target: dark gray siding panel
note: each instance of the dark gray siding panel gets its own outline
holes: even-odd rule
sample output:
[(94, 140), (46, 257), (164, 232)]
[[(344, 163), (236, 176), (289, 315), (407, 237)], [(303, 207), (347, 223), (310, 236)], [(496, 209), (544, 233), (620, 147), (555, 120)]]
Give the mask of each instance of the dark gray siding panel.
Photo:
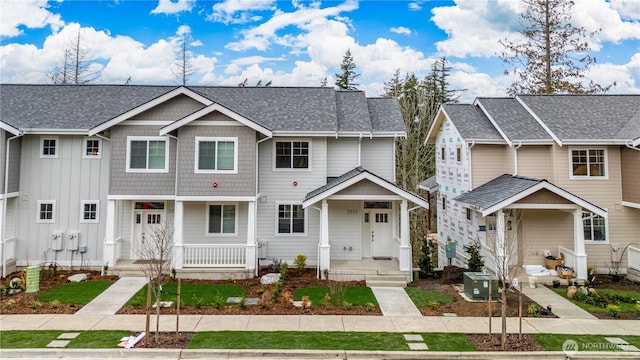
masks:
[[(222, 125), (189, 125), (179, 129), (179, 182), (178, 196), (253, 196), (256, 192), (256, 134), (254, 130), (244, 126)], [(233, 137), (238, 139), (238, 168), (236, 174), (200, 173), (195, 173), (195, 136), (210, 137)], [(222, 117), (221, 115), (214, 115), (207, 118), (207, 120)], [(217, 182), (217, 188), (213, 187), (213, 182)]]
[[(11, 140), (10, 147), (9, 161), (8, 192), (16, 192), (20, 191), (20, 178), (21, 150), (22, 138), (18, 138)], [(3, 157), (3, 164), (4, 162), (4, 155)]]
[(173, 195), (175, 190), (175, 164), (176, 142), (173, 138), (169, 140), (169, 161), (167, 173), (130, 173), (126, 172), (127, 158), (126, 160), (127, 136), (158, 136), (160, 126), (143, 126), (125, 125), (123, 126), (115, 126), (111, 131), (111, 160), (110, 189), (109, 193), (113, 195)]

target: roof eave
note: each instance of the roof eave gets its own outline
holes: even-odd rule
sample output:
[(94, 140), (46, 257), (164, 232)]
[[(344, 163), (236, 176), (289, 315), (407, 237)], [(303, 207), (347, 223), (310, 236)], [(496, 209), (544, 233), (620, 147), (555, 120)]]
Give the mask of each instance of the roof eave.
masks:
[(15, 136), (17, 136), (21, 134), (21, 130), (10, 125), (3, 121), (0, 121), (0, 129), (1, 129)]

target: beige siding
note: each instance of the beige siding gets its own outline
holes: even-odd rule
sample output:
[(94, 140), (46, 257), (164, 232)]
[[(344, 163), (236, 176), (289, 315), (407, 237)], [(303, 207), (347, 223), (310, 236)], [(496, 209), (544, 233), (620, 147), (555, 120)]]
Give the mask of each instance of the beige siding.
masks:
[(505, 173), (511, 173), (512, 163), (508, 161), (513, 157), (508, 152), (508, 145), (476, 145), (471, 148), (472, 172), (472, 187), (473, 189)]
[(543, 189), (520, 200), (515, 203), (540, 204), (571, 204), (571, 201), (559, 196), (552, 192), (545, 189)]
[(536, 178), (541, 178), (551, 180), (553, 172), (552, 147), (551, 146), (530, 145), (526, 146), (523, 146), (517, 150), (518, 167), (517, 172), (518, 175)]
[(558, 252), (558, 245), (573, 250), (574, 237), (573, 224), (573, 213), (554, 210), (524, 210), (521, 224), (522, 230), (522, 237), (519, 241), (519, 246), (523, 255), (523, 265), (540, 265), (544, 264), (544, 250), (549, 250), (556, 256)]
[(629, 202), (640, 203), (640, 151), (627, 148), (621, 148), (622, 181), (623, 200)]

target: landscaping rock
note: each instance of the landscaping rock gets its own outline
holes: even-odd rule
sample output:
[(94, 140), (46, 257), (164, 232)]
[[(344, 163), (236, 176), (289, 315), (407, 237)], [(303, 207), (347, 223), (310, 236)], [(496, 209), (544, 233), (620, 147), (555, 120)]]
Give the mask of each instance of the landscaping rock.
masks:
[(86, 281), (87, 279), (87, 274), (81, 273), (82, 274), (77, 274), (70, 276), (69, 276), (67, 280), (70, 282), (79, 282)]
[(567, 292), (567, 298), (572, 299), (577, 291), (577, 287), (575, 286), (569, 286)]
[(280, 273), (268, 273), (270, 274), (266, 274), (261, 277), (260, 282), (262, 284), (273, 284), (279, 281), (280, 277)]

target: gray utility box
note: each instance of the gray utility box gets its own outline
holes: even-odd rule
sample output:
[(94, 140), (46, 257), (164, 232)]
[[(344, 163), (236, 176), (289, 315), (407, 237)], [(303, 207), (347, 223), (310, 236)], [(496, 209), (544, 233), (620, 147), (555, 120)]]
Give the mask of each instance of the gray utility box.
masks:
[(489, 296), (489, 283), (491, 283), (491, 295), (492, 299), (498, 299), (498, 284), (497, 277), (491, 274), (476, 272), (464, 272), (464, 291), (468, 297), (474, 300), (488, 300)]

